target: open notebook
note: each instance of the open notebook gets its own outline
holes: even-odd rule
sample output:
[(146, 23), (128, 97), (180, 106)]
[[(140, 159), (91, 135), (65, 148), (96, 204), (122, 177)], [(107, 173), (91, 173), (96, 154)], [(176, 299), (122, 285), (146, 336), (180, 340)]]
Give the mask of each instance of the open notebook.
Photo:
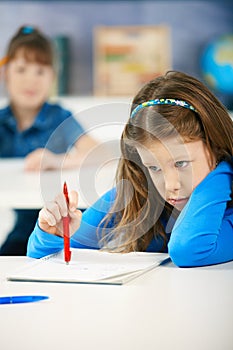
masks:
[(45, 257), (28, 263), (24, 267), (7, 277), (8, 280), (21, 281), (50, 282), (75, 283), (114, 284), (123, 284), (152, 269), (168, 261), (168, 254), (162, 253), (154, 253), (134, 252), (125, 254), (104, 252), (103, 251), (87, 249), (72, 249), (72, 257), (70, 263), (67, 265), (64, 261), (64, 255), (63, 251)]

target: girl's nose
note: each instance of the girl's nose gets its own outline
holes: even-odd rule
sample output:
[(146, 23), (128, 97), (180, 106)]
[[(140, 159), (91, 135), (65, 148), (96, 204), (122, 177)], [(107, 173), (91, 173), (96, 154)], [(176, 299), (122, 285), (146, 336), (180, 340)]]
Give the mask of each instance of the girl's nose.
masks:
[(174, 171), (169, 171), (165, 176), (165, 188), (167, 193), (173, 193), (179, 191), (181, 187), (181, 183), (179, 174), (177, 170), (172, 170)]

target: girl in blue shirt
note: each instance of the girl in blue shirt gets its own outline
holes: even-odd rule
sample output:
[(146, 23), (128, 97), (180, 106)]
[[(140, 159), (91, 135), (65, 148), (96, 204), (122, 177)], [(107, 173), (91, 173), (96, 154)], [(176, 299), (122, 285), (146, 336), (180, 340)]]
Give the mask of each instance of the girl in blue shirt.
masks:
[[(77, 167), (85, 157), (88, 151), (97, 144), (92, 138), (85, 134), (82, 127), (69, 111), (56, 104), (47, 103), (55, 78), (53, 46), (49, 39), (36, 28), (30, 26), (20, 27), (10, 42), (6, 51), (4, 76), (6, 87), (9, 97), (9, 105), (0, 110), (0, 158), (24, 157), (25, 170), (30, 171)], [(0, 255), (25, 255), (28, 237), (35, 224), (38, 214), (38, 210), (16, 210), (16, 222), (15, 226), (0, 249)]]
[(122, 155), (119, 164), (116, 177), (116, 187), (102, 197), (82, 215), (77, 209), (77, 193), (71, 190), (68, 208), (62, 193), (40, 211), (38, 222), (29, 240), (27, 255), (38, 258), (55, 252), (63, 248), (62, 216), (70, 215), (71, 247), (105, 248), (121, 252), (140, 251), (168, 251), (173, 262), (179, 266), (200, 266), (225, 262), (233, 259), (233, 221), (232, 188), (233, 170), (232, 166), (233, 144), (233, 126), (232, 121), (226, 110), (206, 86), (196, 79), (183, 73), (171, 71), (147, 83), (138, 93), (133, 100), (130, 117), (124, 129), (121, 140)]

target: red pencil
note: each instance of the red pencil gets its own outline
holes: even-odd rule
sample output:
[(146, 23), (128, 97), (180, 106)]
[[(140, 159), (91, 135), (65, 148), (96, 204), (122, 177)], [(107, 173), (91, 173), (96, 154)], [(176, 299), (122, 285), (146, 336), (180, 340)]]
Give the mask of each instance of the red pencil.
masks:
[[(70, 238), (69, 225), (70, 219), (68, 215), (67, 216), (62, 218), (63, 222), (63, 226), (64, 244), (64, 257), (65, 261), (67, 264), (69, 263), (71, 259), (70, 242)], [(68, 207), (69, 203), (69, 200), (67, 186), (65, 181), (63, 187), (63, 192), (66, 199), (67, 205)]]

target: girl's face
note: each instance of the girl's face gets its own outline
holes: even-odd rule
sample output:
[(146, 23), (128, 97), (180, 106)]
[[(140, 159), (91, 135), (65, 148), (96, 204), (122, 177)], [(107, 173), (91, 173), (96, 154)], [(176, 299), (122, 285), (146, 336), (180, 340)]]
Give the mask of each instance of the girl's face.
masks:
[(213, 168), (211, 165), (210, 155), (205, 145), (201, 140), (185, 143), (175, 137), (162, 141), (154, 141), (148, 148), (138, 147), (137, 149), (143, 164), (148, 170), (154, 184), (163, 199), (180, 211), (181, 211), (189, 199), (193, 191), (196, 187), (208, 174)]
[(25, 108), (38, 109), (46, 100), (49, 96), (54, 79), (54, 72), (52, 67), (48, 65), (44, 65), (33, 61), (27, 61), (25, 58), (22, 50), (19, 50), (15, 58), (9, 62), (6, 68), (6, 84), (11, 103), (17, 108)]

